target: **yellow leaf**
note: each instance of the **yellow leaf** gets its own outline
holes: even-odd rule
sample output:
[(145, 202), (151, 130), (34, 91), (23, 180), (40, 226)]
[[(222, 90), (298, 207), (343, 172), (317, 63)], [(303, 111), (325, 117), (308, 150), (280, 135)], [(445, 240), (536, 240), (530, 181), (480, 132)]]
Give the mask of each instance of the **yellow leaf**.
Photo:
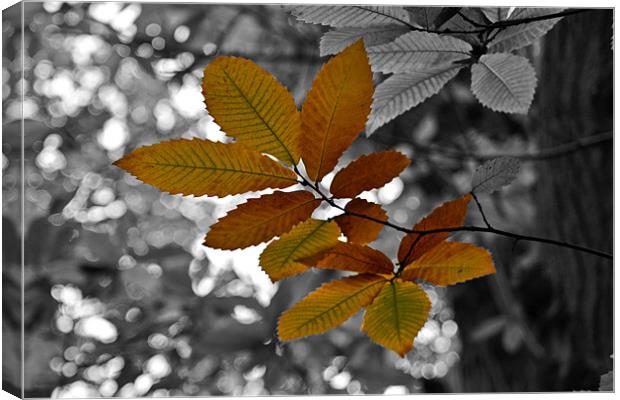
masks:
[(335, 246), (339, 243), (338, 238), (340, 231), (336, 223), (313, 219), (309, 219), (297, 225), (290, 231), (268, 245), (262, 253), (259, 260), (262, 268), (268, 275), (272, 281), (275, 281), (298, 274), (308, 269), (308, 266), (298, 261), (299, 259), (306, 258)]
[(262, 153), (268, 153), (289, 164), (297, 164), (300, 157), (300, 143), (301, 121), (294, 100), (287, 90), (269, 73), (251, 61), (235, 57), (219, 57), (205, 68), (203, 82), (203, 93), (208, 112), (226, 133), (245, 145)]
[(348, 165), (337, 173), (334, 178), (331, 185), (330, 191), (334, 196), (342, 198), (353, 198), (364, 191), (381, 187), (389, 182), (403, 171), (411, 162), (406, 156), (399, 152), (395, 151), (384, 151), (362, 156)]
[[(467, 194), (457, 199), (446, 202), (433, 210), (429, 215), (424, 218), (413, 227), (413, 230), (429, 230), (461, 227), (464, 221), (471, 195)], [(421, 235), (414, 233), (407, 234), (402, 240), (398, 252), (398, 258), (401, 265), (405, 265), (410, 263), (446, 239), (450, 234), (450, 232), (441, 232), (439, 233), (427, 234), (417, 238)]]
[(336, 269), (364, 273), (389, 274), (393, 272), (393, 263), (383, 253), (369, 247), (351, 243), (339, 243), (334, 247), (309, 258), (298, 260), (304, 263), (318, 268), (327, 269)]
[(372, 74), (363, 42), (359, 40), (326, 63), (319, 72), (311, 88), (303, 105), (301, 115), (304, 138), (301, 155), (309, 177), (317, 182), (335, 167), (339, 158), (364, 128), (370, 108), (373, 91)]
[(206, 237), (204, 244), (209, 247), (223, 249), (236, 249), (256, 245), (288, 231), (295, 225), (309, 218), (316, 207), (320, 204), (321, 200), (316, 198), (309, 192), (305, 191), (283, 192), (278, 191), (255, 199), (250, 199), (245, 203), (241, 204), (212, 226)]
[(370, 274), (361, 274), (333, 281), (323, 285), (281, 315), (278, 322), (278, 335), (281, 341), (285, 341), (325, 332), (339, 325), (351, 317), (361, 308), (370, 304), (386, 281), (383, 277)]
[(240, 144), (224, 144), (201, 139), (178, 139), (138, 148), (113, 164), (125, 170), (146, 183), (173, 194), (195, 195), (224, 196), (272, 188), (285, 188), (297, 183), (296, 173), (263, 155)]
[(362, 329), (375, 342), (396, 352), (402, 357), (413, 348), (414, 339), (427, 320), (431, 305), (430, 301), (424, 290), (414, 283), (395, 280), (384, 285), (382, 289), (370, 306), (367, 307), (363, 322)]
[[(384, 225), (380, 223), (359, 216), (351, 215), (342, 215), (335, 218), (334, 219), (350, 242), (361, 244), (366, 244), (376, 240)], [(387, 213), (382, 209), (380, 205), (361, 199), (355, 198), (345, 205), (345, 211), (370, 217), (376, 220), (383, 221), (388, 221)]]
[(491, 255), (487, 250), (467, 243), (449, 242), (443, 242), (424, 254), (419, 258), (404, 269), (401, 275), (401, 279), (408, 280), (421, 279), (427, 282), (435, 285), (444, 286), (462, 282), (475, 278), (490, 274), (495, 273), (495, 269)]

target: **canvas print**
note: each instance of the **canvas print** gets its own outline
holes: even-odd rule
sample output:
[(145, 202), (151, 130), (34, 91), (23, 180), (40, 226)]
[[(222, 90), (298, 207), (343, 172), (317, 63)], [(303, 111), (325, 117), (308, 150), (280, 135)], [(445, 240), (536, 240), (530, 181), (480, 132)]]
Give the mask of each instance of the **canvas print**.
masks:
[(2, 230), (3, 390), (19, 397), (172, 397), (286, 395), (613, 391), (613, 16), (612, 9), (389, 5), (90, 2), (24, 2), (3, 10)]

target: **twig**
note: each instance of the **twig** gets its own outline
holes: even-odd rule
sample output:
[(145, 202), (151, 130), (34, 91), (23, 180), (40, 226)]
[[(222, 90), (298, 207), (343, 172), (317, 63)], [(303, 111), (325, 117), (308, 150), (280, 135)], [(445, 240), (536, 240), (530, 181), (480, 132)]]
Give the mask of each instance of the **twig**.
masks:
[(438, 146), (419, 144), (421, 143), (411, 143), (417, 148), (426, 151), (432, 151), (447, 157), (462, 160), (473, 160), (481, 162), (500, 157), (508, 157), (517, 158), (523, 161), (541, 161), (566, 156), (578, 151), (599, 145), (613, 140), (613, 132), (604, 132), (585, 137), (550, 148), (541, 150), (537, 152), (481, 154)]
[(482, 217), (484, 222), (488, 228), (492, 228), (488, 220), (487, 219), (485, 214), (482, 208), (481, 204), (478, 199), (475, 193), (472, 190), (471, 194), (477, 206)]
[(518, 234), (494, 228), (471, 226), (461, 226), (463, 227), (449, 228), (445, 228), (430, 230), (411, 230), (410, 233), (427, 234), (443, 232), (458, 232), (462, 231), (475, 232), (490, 233), (515, 239), (525, 241), (531, 241), (538, 242), (569, 248), (608, 259), (613, 259), (613, 255), (609, 253), (583, 246), (563, 241), (527, 235)]
[(590, 11), (589, 9), (579, 9), (575, 10), (568, 10), (556, 13), (532, 17), (510, 20), (497, 21), (497, 22), (486, 25), (475, 23), (459, 13), (459, 15), (471, 24), (478, 27), (477, 29), (467, 30), (460, 30), (440, 29), (440, 30), (418, 27), (411, 24), (396, 17), (391, 16), (378, 12), (377, 13), (394, 19), (407, 26), (412, 30), (417, 31), (423, 31), (431, 33), (444, 34), (478, 34), (487, 32), (496, 29), (501, 30), (508, 27), (529, 23), (551, 19), (554, 19), (583, 12)]
[(398, 261), (399, 267), (396, 276), (400, 276), (400, 275), (404, 269), (409, 263), (408, 264), (408, 259), (411, 254), (415, 248), (417, 244), (423, 236), (424, 235), (418, 235), (412, 243), (404, 257), (400, 260)]
[(460, 11), (456, 13), (458, 15), (471, 25), (475, 27), (484, 28), (487, 26), (479, 23), (466, 16), (465, 14)]
[(584, 12), (591, 11), (590, 9), (578, 9), (576, 10), (568, 10), (550, 14), (533, 17), (511, 20), (505, 20), (496, 22), (491, 24), (486, 27), (486, 29), (501, 28), (539, 21), (551, 19), (560, 18), (566, 16), (580, 13)]
[[(426, 230), (419, 230), (409, 229), (386, 221), (380, 220), (370, 216), (349, 211), (343, 207), (336, 204), (333, 199), (324, 194), (320, 189), (317, 184), (311, 182), (301, 174), (295, 165), (294, 170), (302, 180), (300, 183), (305, 186), (309, 186), (324, 200), (333, 207), (340, 209), (347, 215), (355, 216), (369, 220), (408, 234), (414, 233), (420, 235), (416, 240), (426, 235), (435, 233), (456, 232), (472, 232), (489, 233), (512, 238), (517, 240), (538, 242), (568, 248), (587, 253), (608, 259), (613, 260), (613, 255), (609, 253), (564, 241), (528, 235), (524, 235), (493, 228), (487, 223), (487, 227), (471, 226), (451, 227)], [(409, 252), (412, 252), (413, 244)], [(400, 269), (404, 268), (402, 264)], [(406, 261), (406, 257), (402, 262)]]

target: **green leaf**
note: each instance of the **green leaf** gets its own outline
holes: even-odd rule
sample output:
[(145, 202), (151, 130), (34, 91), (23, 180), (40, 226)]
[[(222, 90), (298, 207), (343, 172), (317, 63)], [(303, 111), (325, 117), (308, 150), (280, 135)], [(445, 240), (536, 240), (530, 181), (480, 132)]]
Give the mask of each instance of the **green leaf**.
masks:
[(459, 39), (449, 36), (442, 36), (432, 33), (413, 31), (399, 37), (393, 42), (368, 48), (368, 55), (374, 71), (387, 73), (424, 72), (449, 67), (458, 61), (462, 61), (470, 58), (471, 45)]
[(376, 87), (370, 114), (367, 124), (366, 134), (369, 136), (380, 127), (439, 92), (442, 87), (450, 80), (455, 77), (462, 66), (444, 68), (440, 68), (432, 71), (401, 74), (394, 74)]
[(495, 273), (495, 268), (491, 255), (486, 249), (465, 243), (451, 242), (445, 242), (441, 243), (422, 255), (421, 257), (405, 267), (400, 277), (405, 280), (421, 279), (434, 285), (443, 286), (464, 282), (468, 280)]
[(354, 43), (360, 39), (364, 39), (364, 43), (366, 47), (387, 43), (410, 31), (405, 25), (386, 25), (384, 26), (375, 26), (363, 28), (352, 28), (348, 27), (335, 29), (324, 34), (321, 39), (320, 44), (320, 55), (324, 56), (338, 53)]
[(380, 25), (404, 25), (409, 22), (408, 13), (401, 7), (379, 6), (289, 6), (288, 9), (291, 14), (301, 21), (335, 27), (366, 27)]
[[(488, 44), (489, 52), (509, 52), (529, 45), (539, 38), (543, 36), (559, 22), (562, 17), (532, 22), (507, 27), (501, 30), (493, 40)], [(564, 10), (560, 8), (516, 8), (507, 20), (515, 20), (542, 16), (546, 15), (555, 14)]]
[(272, 242), (267, 246), (260, 256), (259, 262), (261, 267), (268, 275), (272, 281), (275, 281), (301, 273), (309, 268), (307, 265), (297, 260), (309, 257), (335, 246), (339, 243), (338, 238), (340, 234), (340, 230), (338, 226), (335, 222), (331, 222), (313, 219), (309, 219), (297, 225), (290, 231), (282, 235), (279, 239)]
[(360, 274), (326, 283), (281, 315), (278, 324), (278, 337), (283, 341), (296, 339), (306, 336), (325, 332), (339, 325), (351, 317), (361, 308), (370, 304), (377, 295), (386, 281), (383, 277), (371, 274)]
[(370, 306), (368, 305), (361, 330), (366, 332), (373, 341), (396, 352), (402, 357), (412, 349), (414, 339), (427, 320), (431, 305), (430, 301), (424, 290), (414, 283), (395, 280), (386, 284)]
[(270, 154), (290, 165), (295, 165), (299, 160), (301, 141), (301, 120), (293, 98), (284, 86), (279, 83), (271, 74), (250, 60), (234, 57), (218, 57), (205, 68), (203, 82), (203, 93), (208, 112), (227, 135), (232, 136), (239, 142), (262, 153)]
[(471, 88), (473, 93), (482, 104), (495, 111), (511, 113), (527, 113), (533, 99), (537, 81), (534, 69), (526, 58), (504, 53), (485, 54), (472, 67)]
[(500, 157), (488, 161), (477, 168), (472, 181), (472, 191), (479, 192), (484, 192), (491, 193), (511, 183), (516, 178), (520, 168), (520, 162), (518, 159), (511, 157)]
[(268, 157), (239, 143), (226, 144), (197, 138), (191, 140), (183, 139), (172, 140), (138, 148), (113, 164), (125, 170), (144, 182), (172, 194), (222, 196), (232, 195), (269, 188), (284, 188), (296, 184), (297, 180), (296, 174)]

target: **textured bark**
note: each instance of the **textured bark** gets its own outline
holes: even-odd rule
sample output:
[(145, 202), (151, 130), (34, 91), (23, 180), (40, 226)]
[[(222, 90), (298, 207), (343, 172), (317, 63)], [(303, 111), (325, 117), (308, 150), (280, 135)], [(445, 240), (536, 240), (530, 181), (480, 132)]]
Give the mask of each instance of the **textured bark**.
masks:
[[(497, 269), (496, 276), (450, 289), (463, 342), (461, 360), (454, 372), (459, 376), (457, 389), (467, 392), (550, 391), (597, 390), (600, 376), (611, 369), (613, 347), (613, 281), (611, 261), (564, 248), (533, 243), (515, 243), (511, 240), (487, 237), (485, 245), (492, 249)], [(540, 48), (529, 49), (537, 66), (538, 86), (534, 104), (528, 115), (527, 133), (540, 149), (547, 149), (591, 135), (612, 130), (613, 104), (611, 29), (612, 14), (611, 10), (598, 10), (566, 17), (543, 39)], [(538, 178), (531, 202), (536, 211), (536, 217), (527, 233), (568, 241), (611, 253), (613, 245), (613, 162), (612, 143), (608, 142), (554, 158), (535, 162)], [(484, 329), (488, 330), (483, 340), (474, 337)], [(491, 328), (501, 318), (506, 323), (500, 327)]]
[[(597, 10), (565, 18), (545, 37), (540, 67), (535, 123), (531, 130), (541, 149), (553, 147), (583, 137), (613, 129), (613, 57), (610, 40), (612, 33), (612, 10)], [(549, 332), (539, 332), (555, 366), (548, 382), (550, 390), (574, 390), (597, 389), (599, 376), (611, 368), (613, 309), (612, 261), (566, 249), (547, 246), (543, 249), (541, 259), (552, 285), (551, 292), (551, 305), (547, 313)], [(581, 150), (566, 156), (538, 163), (539, 181), (534, 199), (538, 212), (541, 234), (611, 252), (613, 245), (613, 158), (612, 142), (608, 144)]]

